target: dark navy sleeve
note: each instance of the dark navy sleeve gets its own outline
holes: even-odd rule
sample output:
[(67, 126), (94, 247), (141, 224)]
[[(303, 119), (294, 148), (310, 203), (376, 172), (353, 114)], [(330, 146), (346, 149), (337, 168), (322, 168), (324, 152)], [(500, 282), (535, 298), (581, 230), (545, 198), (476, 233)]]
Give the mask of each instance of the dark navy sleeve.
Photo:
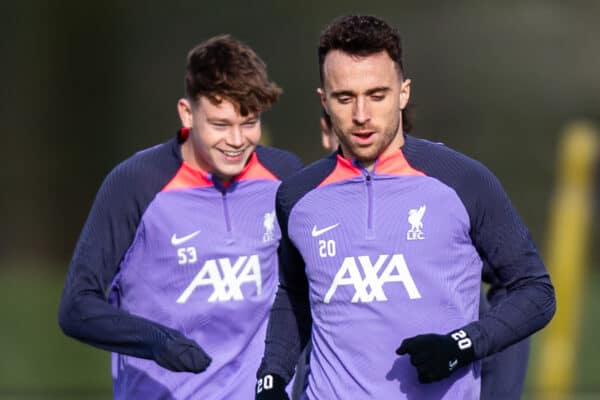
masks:
[(309, 341), (312, 323), (308, 293), (308, 283), (305, 271), (305, 263), (300, 253), (288, 236), (288, 219), (293, 206), (308, 192), (316, 187), (335, 167), (336, 159), (334, 155), (310, 165), (301, 174), (297, 174), (282, 183), (277, 193), (276, 200), (276, 212), (282, 235), (279, 247), (279, 278), (280, 282), (274, 304), (271, 310), (265, 343), (265, 353), (260, 367), (257, 373), (257, 378), (269, 373), (281, 376), (286, 383), (290, 381), (302, 350)]
[(556, 309), (554, 290), (547, 271), (526, 226), (514, 208), (497, 178), (482, 164), (444, 146), (418, 139), (409, 136), (403, 149), (411, 165), (453, 188), (461, 199), (470, 217), (470, 233), (471, 239), (483, 261), (489, 265), (497, 284), (506, 289), (505, 296), (494, 304), (482, 318), (463, 327), (473, 340), (475, 353), (478, 359), (499, 351), (539, 330), (549, 322)]
[(256, 153), (260, 162), (272, 172), (279, 180), (283, 180), (290, 176), (302, 168), (303, 164), (299, 157), (288, 151), (278, 149), (264, 146), (256, 146)]
[(138, 357), (152, 359), (159, 348), (168, 340), (179, 333), (157, 323), (127, 313), (108, 303), (107, 294), (110, 283), (118, 272), (118, 267), (133, 239), (142, 215), (153, 198), (176, 172), (179, 166), (176, 154), (175, 140), (138, 154), (116, 167), (106, 178), (99, 190), (79, 238), (70, 263), (63, 291), (59, 312), (59, 324), (65, 334), (99, 348)]

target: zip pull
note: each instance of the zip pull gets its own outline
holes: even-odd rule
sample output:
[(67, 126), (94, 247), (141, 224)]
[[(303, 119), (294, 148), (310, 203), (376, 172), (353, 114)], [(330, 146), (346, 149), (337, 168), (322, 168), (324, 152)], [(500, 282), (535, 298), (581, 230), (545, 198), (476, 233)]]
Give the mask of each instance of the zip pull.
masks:
[(374, 240), (376, 236), (375, 237), (374, 221), (374, 214), (375, 200), (373, 190), (374, 190), (373, 185), (372, 174), (367, 170), (363, 168), (365, 178), (367, 201), (367, 219), (366, 240)]
[(359, 160), (353, 160), (354, 165), (361, 169), (360, 170), (365, 178), (366, 190), (367, 203), (366, 216), (366, 225), (365, 240), (374, 240), (376, 239), (374, 223), (374, 214), (375, 200), (373, 190), (373, 175), (377, 161), (373, 164), (372, 171), (369, 171)]
[(232, 225), (230, 210), (227, 193), (226, 189), (222, 191), (222, 199), (223, 211), (225, 220), (226, 234), (226, 244), (234, 244), (234, 239)]
[(223, 182), (215, 176), (211, 174), (210, 177), (216, 190), (220, 192), (221, 196), (221, 200), (224, 220), (225, 224), (226, 232), (226, 242), (229, 246), (234, 243), (234, 239), (232, 223), (230, 207), (228, 199), (228, 192), (232, 191), (235, 184), (234, 181), (227, 182)]
[(230, 188), (231, 182), (225, 183), (223, 182), (213, 175), (211, 175), (211, 179), (215, 188), (219, 191), (224, 195), (228, 190)]
[(372, 179), (373, 177), (370, 171), (369, 171), (365, 168), (363, 168), (362, 171), (365, 178), (365, 182), (369, 185), (372, 183)]

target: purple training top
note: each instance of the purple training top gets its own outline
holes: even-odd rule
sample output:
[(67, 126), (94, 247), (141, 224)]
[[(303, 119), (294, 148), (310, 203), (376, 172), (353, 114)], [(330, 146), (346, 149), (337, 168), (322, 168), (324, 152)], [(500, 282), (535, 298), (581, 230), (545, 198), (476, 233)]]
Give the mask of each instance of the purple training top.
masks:
[[(181, 161), (179, 140), (173, 140), (137, 154), (113, 170), (102, 186), (80, 238), (72, 260), (61, 306), (61, 325), (70, 327), (67, 332), (80, 340), (114, 352), (112, 360), (114, 395), (118, 399), (248, 399), (253, 393), (257, 369), (263, 352), (268, 312), (273, 302), (277, 281), (277, 249), (281, 233), (275, 216), (274, 198), (281, 179), (300, 167), (299, 159), (289, 153), (259, 146), (241, 174), (225, 188), (208, 173), (193, 169)], [(213, 360), (206, 372), (197, 374), (168, 371), (152, 361), (152, 346), (163, 337), (169, 329), (175, 330), (198, 343)]]
[[(280, 267), (280, 288), (271, 314), (265, 352), (260, 374), (271, 372), (288, 379), (293, 372), (293, 359), (310, 335), (313, 345), (305, 398), (313, 399), (477, 399), (480, 393), (480, 364), (476, 362), (457, 370), (446, 379), (432, 384), (419, 384), (415, 369), (407, 356), (396, 356), (395, 350), (405, 338), (427, 333), (447, 333), (462, 327), (471, 336), (477, 359), (496, 352), (541, 328), (550, 319), (554, 309), (554, 296), (547, 272), (527, 231), (495, 177), (480, 164), (441, 145), (408, 136), (402, 149), (377, 161), (371, 172), (337, 154), (316, 162), (288, 180), (278, 189), (277, 212), (282, 232)], [(508, 290), (506, 297), (478, 322), (483, 259), (488, 262)]]

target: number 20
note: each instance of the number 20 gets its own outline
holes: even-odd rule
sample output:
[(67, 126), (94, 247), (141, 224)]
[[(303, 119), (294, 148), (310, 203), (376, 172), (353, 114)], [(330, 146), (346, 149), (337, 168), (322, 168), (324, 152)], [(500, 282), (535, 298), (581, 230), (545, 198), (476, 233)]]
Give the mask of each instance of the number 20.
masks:
[(460, 330), (453, 333), (452, 333), (451, 337), (458, 343), (459, 349), (464, 350), (471, 347), (472, 346), (472, 342), (471, 341), (467, 336), (466, 332), (462, 330)]
[(268, 390), (273, 389), (273, 378), (271, 375), (267, 375), (263, 378), (258, 380), (257, 390), (257, 394), (262, 393), (263, 389)]
[(318, 245), (319, 243), (319, 254), (321, 258), (330, 257), (332, 257), (336, 255), (336, 244), (334, 240), (319, 240)]

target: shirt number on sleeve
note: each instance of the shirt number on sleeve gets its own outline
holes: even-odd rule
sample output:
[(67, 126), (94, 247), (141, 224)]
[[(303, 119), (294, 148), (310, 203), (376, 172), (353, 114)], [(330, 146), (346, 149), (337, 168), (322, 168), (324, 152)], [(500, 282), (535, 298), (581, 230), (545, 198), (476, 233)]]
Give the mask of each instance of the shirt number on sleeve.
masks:
[(470, 339), (464, 330), (460, 330), (451, 334), (451, 337), (456, 341), (458, 345), (460, 350), (464, 350), (469, 348), (473, 345)]

